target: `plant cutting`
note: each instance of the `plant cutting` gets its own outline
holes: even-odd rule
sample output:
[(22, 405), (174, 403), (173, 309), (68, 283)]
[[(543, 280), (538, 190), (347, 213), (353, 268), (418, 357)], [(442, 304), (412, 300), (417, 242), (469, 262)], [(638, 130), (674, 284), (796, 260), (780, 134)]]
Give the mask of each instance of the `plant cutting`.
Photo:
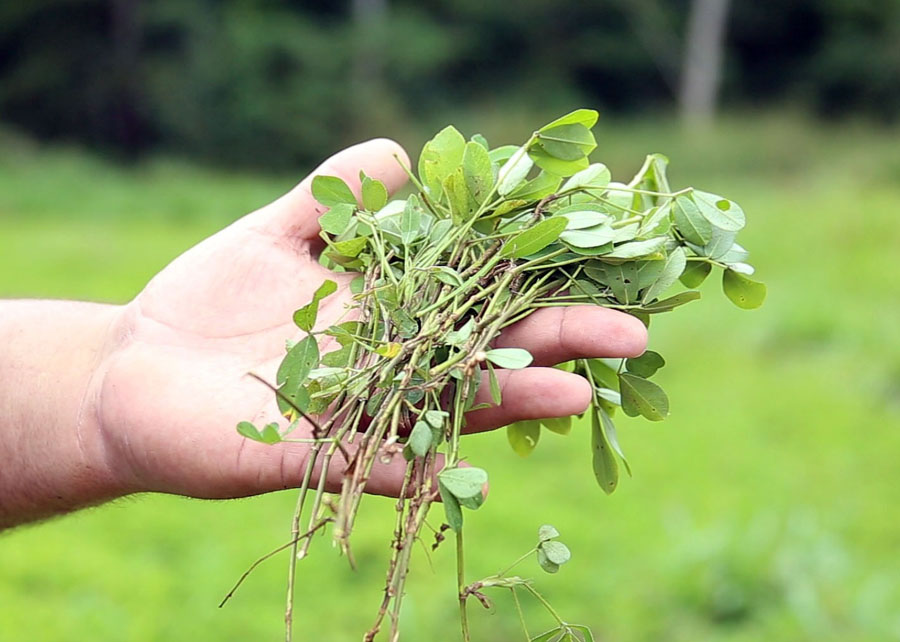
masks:
[[(317, 325), (320, 303), (339, 289), (336, 280), (324, 280), (311, 301), (293, 314), (299, 340), (289, 342), (274, 382), (256, 377), (271, 388), (285, 421), (259, 426), (242, 421), (236, 429), (246, 438), (267, 443), (302, 441), (312, 449), (304, 470), (298, 471), (299, 498), (292, 520), (290, 551), (286, 639), (291, 640), (293, 593), (298, 561), (306, 557), (315, 534), (325, 529), (353, 565), (352, 533), (371, 469), (379, 459), (405, 458), (406, 472), (390, 537), (392, 553), (372, 625), (362, 638), (373, 641), (381, 630), (396, 641), (413, 545), (432, 530), (435, 547), (451, 535), (457, 562), (456, 583), (461, 639), (469, 642), (468, 607), (472, 599), (487, 606), (490, 590), (511, 590), (527, 641), (594, 640), (588, 627), (566, 622), (527, 579), (509, 573), (532, 555), (546, 572), (555, 573), (571, 556), (553, 525), (540, 526), (534, 548), (498, 574), (470, 582), (465, 575), (464, 513), (482, 508), (488, 471), (464, 461), (461, 438), (467, 412), (503, 402), (497, 371), (527, 368), (533, 357), (524, 349), (493, 346), (501, 331), (544, 307), (598, 305), (628, 313), (644, 321), (701, 298), (696, 288), (716, 269), (721, 271), (723, 293), (740, 308), (751, 309), (763, 304), (766, 286), (753, 280), (747, 252), (735, 239), (745, 224), (744, 210), (728, 198), (689, 187), (673, 189), (668, 182), (666, 157), (652, 153), (628, 183), (613, 181), (607, 166), (588, 160), (597, 143), (591, 131), (598, 113), (581, 108), (535, 130), (524, 144), (494, 147), (478, 133), (468, 140), (452, 126), (442, 130), (423, 147), (415, 172), (406, 168), (416, 193), (391, 201), (384, 184), (363, 174), (361, 203), (342, 179), (318, 175), (312, 182), (313, 196), (328, 209), (319, 219), (325, 246), (321, 261), (337, 273), (352, 273), (352, 298), (341, 319), (325, 328)], [(585, 377), (593, 392), (588, 414), (593, 472), (602, 491), (614, 492), (622, 469), (631, 474), (613, 422), (618, 412), (660, 422), (669, 413), (669, 397), (652, 378), (666, 363), (661, 354), (649, 351), (630, 359), (582, 359), (556, 366)], [(522, 457), (533, 451), (544, 431), (569, 434), (572, 417), (518, 422), (505, 428), (511, 448)], [(520, 593), (547, 610), (555, 625), (545, 633), (530, 635), (519, 602)], [(340, 493), (325, 493), (326, 473), (336, 467), (341, 473)], [(489, 403), (476, 401), (478, 388), (489, 391)], [(426, 520), (439, 510), (439, 528)], [(311, 437), (292, 437), (301, 425)], [(327, 340), (335, 349), (320, 351)]]

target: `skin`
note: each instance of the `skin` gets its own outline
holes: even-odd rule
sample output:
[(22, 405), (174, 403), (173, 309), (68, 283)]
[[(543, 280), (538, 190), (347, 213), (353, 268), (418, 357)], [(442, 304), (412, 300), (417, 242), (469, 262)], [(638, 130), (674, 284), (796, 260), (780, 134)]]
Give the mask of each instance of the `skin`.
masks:
[[(246, 375), (252, 371), (271, 381), (284, 352), (285, 339), (301, 337), (291, 320), (293, 311), (308, 302), (325, 277), (339, 282), (340, 290), (322, 303), (318, 324), (325, 328), (340, 317), (349, 298), (349, 275), (330, 272), (316, 262), (322, 246), (317, 219), (324, 208), (311, 197), (310, 186), (314, 174), (337, 175), (359, 193), (359, 170), (384, 182), (392, 193), (407, 180), (395, 156), (408, 165), (406, 154), (394, 141), (379, 139), (353, 146), (333, 156), (286, 195), (243, 218), (184, 253), (153, 278), (134, 300), (123, 306), (60, 301), (0, 301), (0, 417), (4, 437), (0, 442), (0, 528), (6, 528), (138, 492), (164, 492), (204, 498), (240, 497), (296, 486), (309, 451), (305, 444), (266, 445), (242, 439), (233, 428), (239, 420), (251, 419), (258, 424), (280, 419), (271, 391)], [(637, 356), (645, 350), (647, 335), (643, 324), (628, 315), (594, 306), (543, 309), (506, 330), (494, 345), (525, 348), (535, 356), (534, 365), (521, 371), (497, 371), (503, 391), (503, 405), (467, 415), (468, 432), (490, 430), (520, 419), (565, 416), (585, 410), (590, 402), (590, 387), (582, 378), (547, 366), (575, 358)], [(366, 491), (396, 496), (406, 466), (401, 457), (376, 466)], [(335, 469), (329, 483), (336, 489), (341, 472)]]

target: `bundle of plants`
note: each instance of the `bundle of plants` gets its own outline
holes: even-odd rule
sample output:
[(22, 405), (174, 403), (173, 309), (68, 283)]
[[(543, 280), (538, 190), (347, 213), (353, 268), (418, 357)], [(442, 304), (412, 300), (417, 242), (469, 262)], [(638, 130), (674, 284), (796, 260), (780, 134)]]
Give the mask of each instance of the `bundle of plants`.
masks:
[[(316, 324), (320, 302), (338, 289), (331, 279), (321, 284), (312, 301), (294, 313), (294, 323), (306, 335), (289, 345), (272, 387), (287, 426), (239, 424), (243, 436), (264, 442), (301, 441), (309, 444), (311, 455), (299, 475), (300, 497), (293, 517), (286, 639), (291, 639), (291, 609), (296, 563), (306, 556), (314, 535), (325, 529), (353, 564), (352, 534), (371, 470), (378, 460), (405, 458), (406, 472), (390, 537), (392, 554), (373, 623), (363, 639), (372, 640), (384, 628), (392, 641), (399, 638), (399, 618), (413, 546), (418, 539), (455, 539), (461, 639), (470, 640), (466, 606), (472, 598), (486, 604), (489, 590), (511, 590), (518, 608), (520, 593), (546, 607), (555, 624), (548, 632), (530, 638), (523, 618), (525, 640), (593, 640), (589, 628), (564, 621), (528, 580), (505, 571), (470, 583), (464, 574), (464, 513), (482, 507), (488, 472), (464, 461), (461, 439), (468, 411), (503, 402), (496, 369), (528, 368), (533, 356), (523, 349), (491, 347), (502, 330), (546, 306), (597, 305), (629, 313), (649, 325), (651, 317), (700, 299), (697, 288), (715, 267), (721, 270), (723, 293), (740, 308), (757, 308), (765, 297), (765, 287), (749, 278), (748, 252), (735, 240), (746, 221), (741, 207), (727, 198), (689, 187), (673, 190), (666, 176), (667, 158), (653, 153), (629, 182), (613, 182), (607, 166), (587, 159), (597, 144), (591, 132), (598, 113), (582, 108), (539, 128), (522, 145), (491, 148), (483, 135), (466, 138), (452, 126), (442, 130), (422, 148), (416, 173), (406, 168), (416, 192), (402, 200), (389, 200), (384, 184), (362, 174), (361, 204), (341, 178), (318, 175), (311, 184), (314, 197), (329, 209), (319, 218), (326, 247), (321, 260), (334, 271), (358, 273), (351, 282), (352, 301), (339, 322), (319, 331)], [(613, 423), (618, 412), (660, 422), (669, 412), (668, 396), (651, 378), (666, 362), (657, 352), (630, 359), (583, 359), (556, 366), (586, 377), (592, 391), (589, 417), (593, 472), (602, 491), (614, 492), (621, 469), (630, 470)], [(543, 430), (569, 434), (572, 417), (514, 423), (506, 428), (511, 447), (522, 456), (534, 449)], [(556, 572), (570, 557), (555, 528), (546, 524), (539, 531), (535, 546), (518, 563), (533, 555), (546, 572)], [(339, 494), (326, 494), (325, 477), (336, 466), (343, 482)], [(339, 348), (320, 354), (324, 334)], [(475, 402), (478, 388), (490, 391), (488, 404)], [(301, 425), (311, 437), (291, 438)]]

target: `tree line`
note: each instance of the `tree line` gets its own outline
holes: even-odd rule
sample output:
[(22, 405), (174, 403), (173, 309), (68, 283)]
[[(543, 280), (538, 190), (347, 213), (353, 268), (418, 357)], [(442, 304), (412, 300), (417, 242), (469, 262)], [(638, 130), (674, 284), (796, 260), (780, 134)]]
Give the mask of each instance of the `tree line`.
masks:
[(0, 121), (41, 138), (74, 140), (132, 155), (162, 149), (225, 163), (269, 167), (307, 163), (347, 141), (376, 131), (391, 134), (429, 125), (460, 111), (511, 106), (548, 112), (584, 104), (629, 115), (679, 109), (707, 119), (717, 106), (736, 107), (791, 103), (823, 116), (858, 114), (888, 122), (900, 115), (900, 3), (896, 0), (783, 0), (775, 5), (747, 0), (606, 0), (587, 3), (529, 0), (498, 4), (481, 0), (351, 0), (344, 2), (253, 0), (33, 0), (0, 4)]

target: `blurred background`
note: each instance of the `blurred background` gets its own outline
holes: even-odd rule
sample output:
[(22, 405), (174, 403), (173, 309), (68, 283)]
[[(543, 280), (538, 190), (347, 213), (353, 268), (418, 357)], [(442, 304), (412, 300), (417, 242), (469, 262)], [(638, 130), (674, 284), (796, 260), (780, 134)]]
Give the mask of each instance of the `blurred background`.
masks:
[[(654, 319), (650, 344), (670, 361), (658, 377), (672, 397), (673, 417), (659, 425), (621, 419), (620, 438), (635, 471), (609, 498), (592, 481), (587, 430), (577, 427), (567, 439), (549, 433), (527, 461), (511, 454), (502, 432), (470, 438), (470, 460), (490, 470), (493, 492), (484, 510), (468, 514), (470, 577), (489, 575), (531, 547), (539, 525), (553, 522), (574, 554), (558, 575), (538, 577), (540, 587), (566, 619), (589, 624), (604, 641), (900, 641), (900, 408), (900, 3), (896, 0), (785, 0), (775, 5), (748, 0), (444, 1), (279, 2), (275, 0), (21, 0), (0, 4), (0, 296), (127, 301), (169, 260), (236, 218), (278, 197), (328, 154), (363, 137), (392, 136), (413, 152), (447, 122), (498, 144), (523, 141), (535, 127), (575, 107), (600, 109), (595, 157), (626, 181), (650, 151), (669, 155), (674, 186), (695, 185), (739, 201), (750, 221), (742, 236), (770, 296), (759, 312), (740, 312), (725, 301), (713, 279), (703, 285), (704, 301)], [(224, 610), (215, 605), (250, 562), (287, 539), (293, 492), (237, 501), (205, 502), (162, 496), (137, 497), (0, 536), (0, 641), (276, 640), (281, 634), (286, 558), (263, 564)], [(391, 526), (392, 504), (373, 497), (365, 509), (355, 544), (359, 570), (353, 574), (324, 539), (301, 566), (298, 633), (301, 639), (358, 640), (377, 609)], [(417, 558), (404, 615), (406, 640), (456, 640), (451, 547)], [(493, 613), (473, 609), (475, 640), (518, 640), (514, 607), (500, 594)], [(527, 609), (532, 634), (551, 625), (537, 609)], [(532, 562), (520, 574), (543, 575)]]

